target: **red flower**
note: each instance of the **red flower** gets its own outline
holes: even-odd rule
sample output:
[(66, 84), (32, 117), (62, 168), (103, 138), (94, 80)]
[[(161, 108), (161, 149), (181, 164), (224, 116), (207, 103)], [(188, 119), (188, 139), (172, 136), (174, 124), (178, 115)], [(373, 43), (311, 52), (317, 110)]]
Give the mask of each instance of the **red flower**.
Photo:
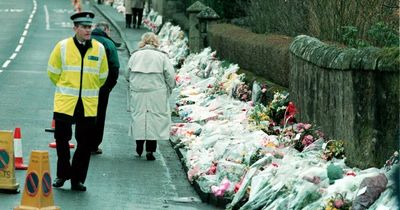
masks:
[(288, 113), (286, 115), (288, 119), (290, 117), (294, 117), (294, 116), (297, 112), (297, 110), (293, 102), (289, 102), (287, 108), (286, 112)]
[(241, 184), (241, 181), (240, 183), (236, 183), (234, 188), (234, 192), (237, 193), (240, 188)]

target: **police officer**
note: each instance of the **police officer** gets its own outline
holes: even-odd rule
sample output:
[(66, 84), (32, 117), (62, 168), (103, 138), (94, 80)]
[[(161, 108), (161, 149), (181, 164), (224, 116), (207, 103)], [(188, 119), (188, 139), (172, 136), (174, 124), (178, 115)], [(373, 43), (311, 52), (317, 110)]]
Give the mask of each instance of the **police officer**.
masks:
[[(50, 56), (47, 70), (49, 78), (56, 87), (54, 98), (54, 108), (55, 130), (54, 136), (57, 147), (57, 177), (54, 181), (53, 186), (57, 188), (63, 186), (65, 181), (71, 179), (71, 190), (86, 191), (84, 184), (88, 169), (90, 157), (90, 147), (94, 134), (95, 120), (97, 113), (99, 89), (106, 81), (108, 74), (108, 66), (105, 49), (103, 45), (97, 41), (91, 39), (91, 29), (94, 16), (93, 12), (80, 12), (72, 15), (71, 18), (74, 23), (75, 36), (63, 40), (57, 43)], [(75, 138), (77, 142), (77, 147), (70, 163), (69, 141), (72, 139), (72, 125), (75, 124)]]

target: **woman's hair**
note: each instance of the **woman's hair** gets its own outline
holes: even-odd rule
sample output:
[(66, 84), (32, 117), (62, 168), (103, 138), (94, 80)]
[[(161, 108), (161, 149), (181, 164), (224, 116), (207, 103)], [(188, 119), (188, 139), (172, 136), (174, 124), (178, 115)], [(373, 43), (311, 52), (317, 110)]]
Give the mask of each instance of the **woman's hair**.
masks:
[(157, 48), (158, 48), (160, 44), (159, 45), (159, 40), (157, 36), (157, 35), (152, 32), (147, 32), (142, 35), (141, 40), (138, 45), (139, 45), (139, 48), (143, 48), (146, 45), (151, 45)]

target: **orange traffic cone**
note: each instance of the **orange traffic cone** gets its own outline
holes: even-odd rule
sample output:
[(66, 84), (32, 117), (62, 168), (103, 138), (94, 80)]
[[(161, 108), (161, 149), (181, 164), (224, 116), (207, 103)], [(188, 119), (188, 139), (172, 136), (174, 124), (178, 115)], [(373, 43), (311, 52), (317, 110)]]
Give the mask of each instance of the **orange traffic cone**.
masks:
[[(49, 147), (52, 148), (56, 148), (56, 142), (55, 141), (50, 143), (49, 142)], [(76, 146), (74, 144), (70, 143), (69, 144), (69, 148), (73, 148)]]
[(26, 165), (24, 165), (23, 160), (22, 146), (21, 133), (21, 129), (18, 127), (16, 127), (14, 133), (14, 144), (15, 162), (15, 168), (18, 170), (25, 170), (29, 167)]
[(45, 131), (48, 132), (54, 132), (55, 130), (55, 120), (53, 119), (52, 121), (51, 128), (45, 128)]

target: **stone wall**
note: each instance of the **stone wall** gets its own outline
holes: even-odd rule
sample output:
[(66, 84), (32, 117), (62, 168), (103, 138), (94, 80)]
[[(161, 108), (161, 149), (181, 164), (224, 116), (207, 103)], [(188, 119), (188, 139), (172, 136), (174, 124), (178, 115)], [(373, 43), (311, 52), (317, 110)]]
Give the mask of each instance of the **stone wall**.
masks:
[(368, 48), (361, 50), (340, 48), (328, 45), (308, 36), (297, 36), (290, 46), (290, 96), (299, 109), (299, 117), (300, 121), (316, 123), (331, 139), (345, 139), (346, 163), (359, 168), (382, 167), (386, 160), (392, 155), (394, 151), (399, 149), (399, 99), (400, 95), (399, 62), (394, 59), (387, 59), (389, 53), (382, 49), (374, 48)]

